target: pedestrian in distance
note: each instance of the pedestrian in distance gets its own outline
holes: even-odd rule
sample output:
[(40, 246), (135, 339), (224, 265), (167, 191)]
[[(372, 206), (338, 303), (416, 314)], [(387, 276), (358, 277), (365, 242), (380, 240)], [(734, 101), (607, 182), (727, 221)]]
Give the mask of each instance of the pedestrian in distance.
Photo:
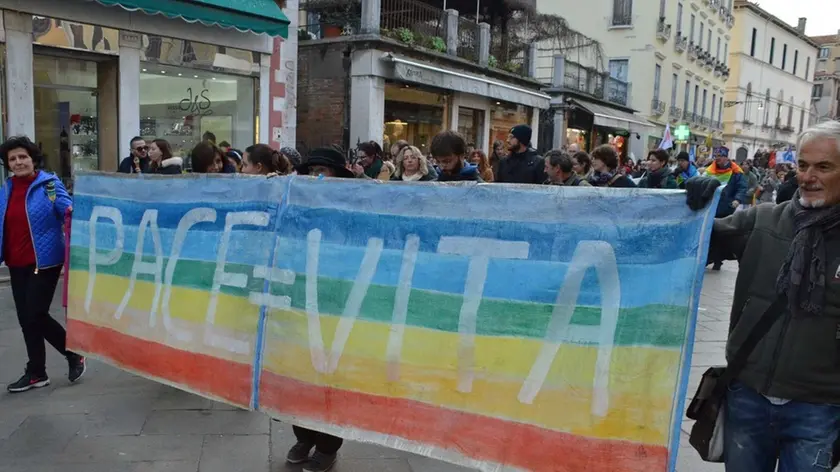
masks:
[(401, 149), (396, 157), (396, 169), (394, 175), (391, 179), (393, 181), (435, 181), (437, 174), (429, 164), (426, 158), (420, 150), (413, 146), (406, 146)]
[(545, 157), (545, 171), (548, 177), (545, 183), (549, 185), (572, 186), (592, 186), (588, 182), (576, 174), (573, 169), (574, 165), (572, 159), (567, 152), (559, 150), (552, 150), (547, 153)]
[(637, 187), (631, 178), (619, 172), (619, 157), (612, 145), (605, 144), (594, 149), (591, 155), (592, 161), (593, 174), (590, 180), (590, 184), (597, 187), (632, 188)]
[(66, 349), (66, 331), (48, 312), (65, 262), (65, 247), (63, 227), (65, 215), (72, 211), (72, 200), (58, 177), (43, 170), (44, 158), (39, 148), (26, 137), (12, 137), (0, 146), (0, 158), (6, 170), (12, 174), (0, 195), (0, 263), (5, 262), (9, 269), (12, 292), (19, 322), (23, 333), (28, 359), (23, 376), (6, 387), (9, 392), (17, 393), (47, 386), (51, 383), (46, 371), (45, 340), (68, 360), (70, 382), (75, 382), (86, 372), (85, 358)]
[(290, 174), (292, 171), (291, 163), (279, 152), (265, 144), (257, 144), (249, 148), (242, 161), (242, 173), (248, 175), (265, 175), (280, 176)]
[(658, 149), (652, 150), (648, 153), (648, 171), (646, 176), (642, 177), (638, 184), (639, 188), (668, 189), (677, 189), (678, 187), (676, 180), (673, 176), (668, 164), (670, 157), (665, 150)]
[(510, 131), (507, 141), (508, 157), (499, 162), (498, 172), (495, 176), (495, 181), (501, 183), (543, 184), (547, 178), (544, 171), (544, 160), (531, 146), (532, 131), (529, 126), (523, 124), (513, 127)]
[(212, 141), (204, 141), (194, 147), (191, 153), (192, 172), (197, 173), (204, 174), (221, 173), (223, 169), (225, 159), (220, 149)]
[(467, 145), (465, 140), (462, 135), (454, 131), (443, 131), (435, 136), (432, 140), (430, 148), (432, 154), (437, 161), (440, 167), (440, 172), (438, 176), (438, 181), (444, 182), (459, 181), (471, 181), (482, 182), (478, 168), (467, 163), (465, 159), (467, 152)]

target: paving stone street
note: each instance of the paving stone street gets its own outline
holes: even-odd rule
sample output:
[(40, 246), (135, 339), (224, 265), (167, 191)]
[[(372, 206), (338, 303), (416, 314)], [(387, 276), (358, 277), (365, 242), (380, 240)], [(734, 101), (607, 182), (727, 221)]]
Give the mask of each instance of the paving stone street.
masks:
[[(265, 472), (298, 471), (300, 467), (287, 466), (284, 461), (285, 453), (294, 442), (290, 426), (274, 421), (262, 414), (243, 411), (143, 379), (96, 361), (90, 361), (87, 375), (79, 384), (70, 386), (66, 378), (66, 361), (48, 346), (48, 368), (53, 384), (47, 388), (15, 395), (0, 392), (0, 472)], [(703, 371), (709, 366), (723, 363), (730, 304), (737, 268), (735, 263), (727, 263), (721, 272), (707, 271), (701, 301), (688, 395), (693, 393)], [(338, 472), (446, 472), (466, 469), (395, 450), (347, 441), (340, 452), (340, 460), (334, 470)], [(0, 383), (15, 381), (24, 368), (24, 347), (8, 285), (0, 288)], [(702, 463), (686, 441), (690, 423), (684, 421), (677, 472), (720, 472), (724, 467)], [(53, 305), (55, 314), (63, 313), (58, 292)]]

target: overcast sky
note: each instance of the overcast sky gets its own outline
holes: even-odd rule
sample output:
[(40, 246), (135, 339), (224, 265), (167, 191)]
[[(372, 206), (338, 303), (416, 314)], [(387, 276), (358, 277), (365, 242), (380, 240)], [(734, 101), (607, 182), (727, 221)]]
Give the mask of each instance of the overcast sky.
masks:
[(840, 1), (836, 0), (752, 0), (764, 9), (790, 24), (796, 26), (799, 17), (807, 17), (806, 34), (810, 36), (836, 34), (840, 26)]

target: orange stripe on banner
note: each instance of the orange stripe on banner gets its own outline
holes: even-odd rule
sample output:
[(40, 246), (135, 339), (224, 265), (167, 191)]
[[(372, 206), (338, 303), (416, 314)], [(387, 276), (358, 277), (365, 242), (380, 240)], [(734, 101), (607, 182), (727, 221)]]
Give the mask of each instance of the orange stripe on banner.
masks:
[(326, 423), (389, 435), (454, 451), (470, 458), (498, 463), (535, 471), (578, 472), (582, 471), (645, 472), (663, 471), (667, 469), (668, 453), (666, 447), (615, 440), (594, 439), (545, 429), (530, 425), (441, 408), (415, 401), (371, 395), (308, 384), (263, 370), (261, 375), (260, 396), (261, 409)]
[(71, 318), (67, 322), (67, 341), (68, 349), (74, 349), (109, 360), (121, 367), (184, 387), (196, 393), (212, 396), (246, 408), (250, 406), (252, 379), (252, 366), (214, 357), (181, 350), (161, 344), (133, 337), (109, 328), (100, 327)]

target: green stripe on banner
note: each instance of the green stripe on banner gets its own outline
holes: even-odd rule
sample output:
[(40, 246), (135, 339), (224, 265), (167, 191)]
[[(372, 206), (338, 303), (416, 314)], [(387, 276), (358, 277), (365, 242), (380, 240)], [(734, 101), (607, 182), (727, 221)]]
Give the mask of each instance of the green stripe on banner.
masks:
[[(644, 345), (679, 348), (684, 340), (688, 308), (663, 305), (650, 305), (643, 307), (621, 309), (615, 339), (616, 345)], [(478, 314), (477, 334), (489, 336), (520, 336), (543, 339), (554, 308), (551, 304), (523, 302), (484, 298), (481, 303)], [(457, 332), (463, 296), (413, 289), (410, 296), (406, 323), (409, 325), (450, 332)], [(364, 300), (359, 317), (366, 320), (391, 323), (396, 288), (391, 286), (371, 285)], [(214, 262), (179, 260), (173, 278), (173, 285), (208, 291), (212, 283), (216, 267)], [(354, 282), (323, 277), (318, 278), (318, 304), (322, 313), (341, 314)], [(223, 285), (220, 292), (246, 298), (250, 292), (262, 292), (264, 280), (252, 277), (253, 266), (226, 263), (226, 272), (242, 273), (248, 275), (248, 285), (243, 289)], [(271, 284), (271, 295), (290, 296), (293, 308), (305, 310), (305, 275), (299, 273), (293, 285)], [(135, 255), (125, 252), (116, 264), (96, 266), (97, 273), (129, 278)], [(571, 324), (582, 325), (597, 325), (600, 321), (600, 309), (593, 307), (576, 307)], [(71, 253), (71, 270), (88, 271), (88, 249), (73, 246)], [(137, 279), (153, 282), (153, 276), (140, 274)]]

